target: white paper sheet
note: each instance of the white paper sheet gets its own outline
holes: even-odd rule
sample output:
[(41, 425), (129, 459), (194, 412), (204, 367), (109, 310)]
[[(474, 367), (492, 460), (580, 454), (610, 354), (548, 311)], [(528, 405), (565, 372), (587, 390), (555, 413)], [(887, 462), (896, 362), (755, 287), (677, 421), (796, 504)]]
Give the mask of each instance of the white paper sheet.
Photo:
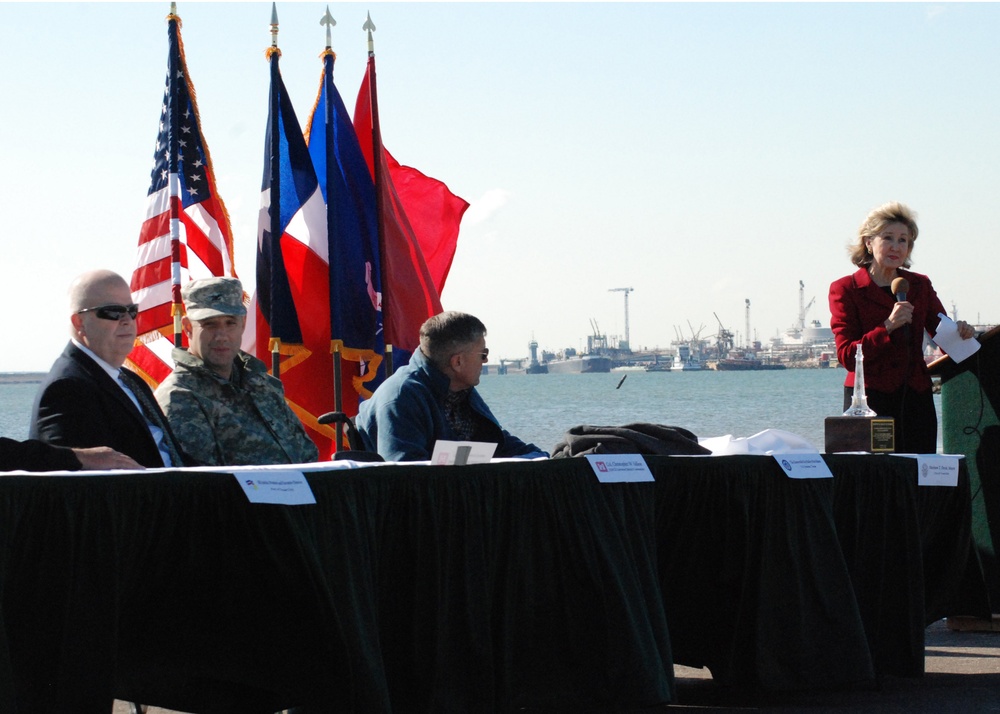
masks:
[(957, 324), (943, 313), (938, 313), (941, 320), (936, 333), (933, 338), (935, 343), (956, 363), (961, 362), (979, 350), (981, 345), (975, 338), (963, 339), (959, 336)]
[(775, 453), (818, 453), (818, 449), (804, 438), (787, 431), (776, 429), (766, 429), (751, 436), (736, 438), (731, 435), (717, 437), (699, 438), (699, 444), (708, 449), (715, 455), (737, 455), (750, 454), (769, 455)]

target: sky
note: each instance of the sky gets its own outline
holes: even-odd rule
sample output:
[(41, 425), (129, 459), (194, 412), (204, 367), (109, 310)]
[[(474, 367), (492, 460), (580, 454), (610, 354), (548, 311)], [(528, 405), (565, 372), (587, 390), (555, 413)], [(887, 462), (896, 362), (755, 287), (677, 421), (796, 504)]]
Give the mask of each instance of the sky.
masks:
[[(798, 323), (800, 280), (809, 321), (829, 325), (829, 283), (853, 270), (846, 249), (868, 211), (887, 201), (900, 200), (916, 211), (920, 230), (911, 269), (928, 274), (948, 311), (976, 325), (1000, 323), (995, 259), (1000, 231), (995, 213), (1000, 182), (1000, 3), (504, 3), (332, 2), (335, 84), (352, 108), (366, 67), (365, 14), (374, 21), (383, 142), (399, 161), (438, 178), (470, 203), (442, 300), (444, 308), (473, 313), (485, 321), (492, 358), (523, 358), (532, 338), (544, 349), (584, 348), (594, 325), (614, 342), (625, 337), (626, 287), (631, 347), (667, 349), (679, 337), (716, 335), (721, 323), (744, 343), (748, 299), (752, 337), (764, 342)], [(166, 70), (168, 3), (0, 3), (6, 50), (0, 81), (0, 216), (0, 290), (7, 349), (0, 351), (0, 371), (46, 371), (68, 339), (67, 285), (83, 270), (108, 267), (129, 279), (135, 264)], [(267, 106), (271, 3), (178, 2), (187, 61), (221, 195), (232, 218), (237, 274), (252, 293)], [(319, 21), (328, 2), (279, 2), (281, 71), (301, 124), (306, 122), (318, 89), (325, 32)]]

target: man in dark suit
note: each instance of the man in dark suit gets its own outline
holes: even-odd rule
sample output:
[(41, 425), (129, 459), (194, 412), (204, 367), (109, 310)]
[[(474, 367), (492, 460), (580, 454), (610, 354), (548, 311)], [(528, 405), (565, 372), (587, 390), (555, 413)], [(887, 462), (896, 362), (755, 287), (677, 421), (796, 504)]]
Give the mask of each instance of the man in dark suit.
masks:
[(36, 396), (29, 436), (54, 445), (76, 447), (106, 446), (127, 455), (145, 467), (184, 466), (185, 459), (147, 384), (132, 372), (121, 368), (135, 341), (137, 305), (133, 304), (129, 286), (121, 276), (105, 269), (82, 274), (72, 284), (69, 292), (71, 316), (71, 341), (53, 365)]

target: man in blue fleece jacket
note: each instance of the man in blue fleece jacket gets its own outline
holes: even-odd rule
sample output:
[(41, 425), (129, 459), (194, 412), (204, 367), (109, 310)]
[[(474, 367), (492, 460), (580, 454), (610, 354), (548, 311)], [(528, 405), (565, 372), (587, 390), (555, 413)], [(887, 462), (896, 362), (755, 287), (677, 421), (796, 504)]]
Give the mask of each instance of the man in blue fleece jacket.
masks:
[(446, 311), (427, 320), (420, 328), (420, 344), (407, 365), (399, 369), (378, 388), (370, 399), (361, 404), (357, 418), (357, 426), (367, 449), (378, 452), (387, 461), (429, 461), (437, 440), (493, 442), (497, 444), (495, 458), (516, 457), (532, 458), (549, 456), (534, 444), (526, 443), (504, 430), (476, 390), (488, 352), (486, 345), (486, 328), (478, 318), (465, 313)]

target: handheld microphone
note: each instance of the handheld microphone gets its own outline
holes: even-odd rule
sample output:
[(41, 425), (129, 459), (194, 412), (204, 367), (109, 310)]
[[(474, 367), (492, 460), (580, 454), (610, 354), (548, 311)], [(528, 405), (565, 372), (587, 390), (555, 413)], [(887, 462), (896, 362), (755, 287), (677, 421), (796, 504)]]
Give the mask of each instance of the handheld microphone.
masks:
[[(902, 277), (896, 277), (891, 284), (891, 291), (894, 295), (897, 302), (906, 302), (907, 294), (909, 287), (909, 283), (907, 279)], [(905, 324), (903, 327), (903, 334), (908, 342), (909, 334), (909, 324)]]
[(909, 284), (907, 279), (902, 277), (896, 277), (891, 284), (891, 291), (896, 298), (896, 302), (905, 302), (907, 298), (907, 293), (909, 289)]

